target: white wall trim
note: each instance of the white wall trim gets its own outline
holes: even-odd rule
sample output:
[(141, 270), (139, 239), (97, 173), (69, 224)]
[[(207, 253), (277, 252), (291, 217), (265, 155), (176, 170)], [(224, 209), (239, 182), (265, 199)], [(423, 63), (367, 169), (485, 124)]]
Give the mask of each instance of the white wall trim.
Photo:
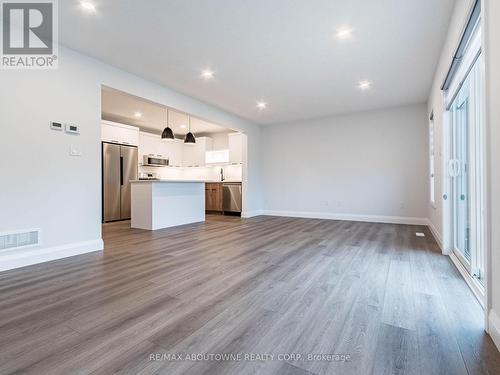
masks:
[(249, 218), (257, 216), (263, 215), (263, 211), (261, 210), (255, 210), (251, 211), (245, 211), (241, 213), (241, 217), (244, 218)]
[(36, 264), (78, 255), (91, 252), (103, 250), (104, 246), (102, 238), (97, 240), (93, 240), (67, 244), (53, 247), (43, 248), (39, 247), (19, 250), (14, 250), (0, 254), (0, 271), (4, 271)]
[(298, 217), (301, 218), (310, 218), (334, 220), (367, 222), (400, 224), (417, 225), (428, 225), (428, 218), (408, 217), (389, 216), (369, 215), (345, 214), (340, 213), (318, 212), (287, 211), (268, 210), (264, 210), (262, 214), (270, 216)]
[(442, 252), (443, 252), (443, 245), (442, 238), (440, 234), (437, 230), (435, 226), (432, 222), (431, 220), (427, 219), (427, 225), (438, 245)]
[(489, 328), (488, 326), (489, 330), (488, 333), (489, 333), (498, 350), (500, 351), (500, 319), (498, 315), (496, 314), (494, 310), (490, 310), (488, 318)]

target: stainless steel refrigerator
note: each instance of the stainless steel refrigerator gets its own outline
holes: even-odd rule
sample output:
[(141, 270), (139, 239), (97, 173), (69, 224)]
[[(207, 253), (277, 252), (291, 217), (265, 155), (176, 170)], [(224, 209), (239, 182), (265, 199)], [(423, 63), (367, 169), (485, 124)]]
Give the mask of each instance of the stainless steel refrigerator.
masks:
[(137, 179), (138, 171), (138, 152), (137, 147), (102, 142), (102, 193), (103, 201), (102, 208), (103, 222), (131, 219), (131, 185), (129, 181)]

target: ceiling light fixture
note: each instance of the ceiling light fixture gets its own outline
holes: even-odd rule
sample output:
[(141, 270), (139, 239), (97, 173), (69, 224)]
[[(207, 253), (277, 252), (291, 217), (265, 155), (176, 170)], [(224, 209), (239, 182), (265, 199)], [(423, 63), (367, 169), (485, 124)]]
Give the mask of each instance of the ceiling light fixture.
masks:
[(136, 118), (142, 118), (142, 113), (140, 112), (135, 112), (134, 115)]
[(212, 79), (214, 77), (214, 73), (213, 71), (209, 69), (206, 69), (202, 71), (201, 76), (203, 79), (208, 80)]
[(189, 131), (186, 135), (184, 142), (186, 144), (192, 145), (196, 143), (195, 137), (191, 131), (191, 117), (189, 114)]
[(352, 35), (353, 30), (349, 27), (343, 27), (336, 30), (336, 37), (341, 40), (344, 40), (350, 38)]
[(263, 110), (267, 108), (267, 103), (263, 101), (261, 101), (257, 102), (257, 105), (256, 105), (259, 110)]
[(166, 110), (166, 125), (167, 125), (164, 129), (161, 135), (161, 139), (165, 141), (173, 141), (175, 138), (172, 130), (169, 126), (169, 112), (167, 107)]
[(372, 82), (367, 80), (363, 80), (359, 82), (359, 85), (358, 85), (361, 90), (367, 90), (371, 88)]
[(184, 129), (187, 127), (185, 124), (180, 125), (181, 128)]
[(96, 7), (95, 4), (89, 1), (80, 1), (80, 7), (85, 10), (89, 12), (94, 12), (96, 11)]

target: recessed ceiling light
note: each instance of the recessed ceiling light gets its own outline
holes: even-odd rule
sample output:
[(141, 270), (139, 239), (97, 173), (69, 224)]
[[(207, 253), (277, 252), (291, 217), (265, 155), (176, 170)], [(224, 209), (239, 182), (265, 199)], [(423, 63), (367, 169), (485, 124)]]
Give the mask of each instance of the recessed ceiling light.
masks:
[(204, 69), (201, 74), (201, 77), (206, 80), (212, 79), (214, 76), (214, 72), (212, 70), (208, 69)]
[(339, 39), (344, 40), (350, 38), (352, 35), (353, 30), (349, 27), (343, 27), (336, 30), (336, 37)]
[(267, 103), (263, 101), (261, 101), (257, 102), (257, 105), (256, 105), (258, 109), (263, 110), (267, 108)]
[(94, 12), (96, 11), (96, 7), (94, 3), (90, 1), (80, 1), (80, 7), (85, 10), (90, 12)]
[(184, 129), (188, 126), (185, 125), (184, 124), (180, 125), (181, 128)]
[(366, 90), (371, 88), (372, 82), (367, 80), (363, 80), (359, 82), (359, 85), (358, 85), (361, 90)]
[(134, 115), (136, 118), (141, 118), (142, 117), (142, 113), (140, 112), (135, 112)]

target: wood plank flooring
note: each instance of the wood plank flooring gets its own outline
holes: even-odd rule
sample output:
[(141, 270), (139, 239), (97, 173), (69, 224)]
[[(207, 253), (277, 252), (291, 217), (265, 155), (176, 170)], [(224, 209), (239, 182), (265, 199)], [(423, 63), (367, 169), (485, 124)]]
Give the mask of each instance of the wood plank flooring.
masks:
[[(209, 215), (207, 222), (152, 232), (130, 229), (128, 221), (103, 225), (104, 251), (0, 273), (0, 374), (311, 374), (500, 374), (500, 354), (482, 328), (482, 309), (448, 258), (439, 253), (435, 242), (426, 228), (414, 226), (289, 218), (259, 217), (248, 219)], [(232, 354), (231, 361), (208, 356)], [(416, 230), (426, 232), (425, 238), (415, 237)]]

